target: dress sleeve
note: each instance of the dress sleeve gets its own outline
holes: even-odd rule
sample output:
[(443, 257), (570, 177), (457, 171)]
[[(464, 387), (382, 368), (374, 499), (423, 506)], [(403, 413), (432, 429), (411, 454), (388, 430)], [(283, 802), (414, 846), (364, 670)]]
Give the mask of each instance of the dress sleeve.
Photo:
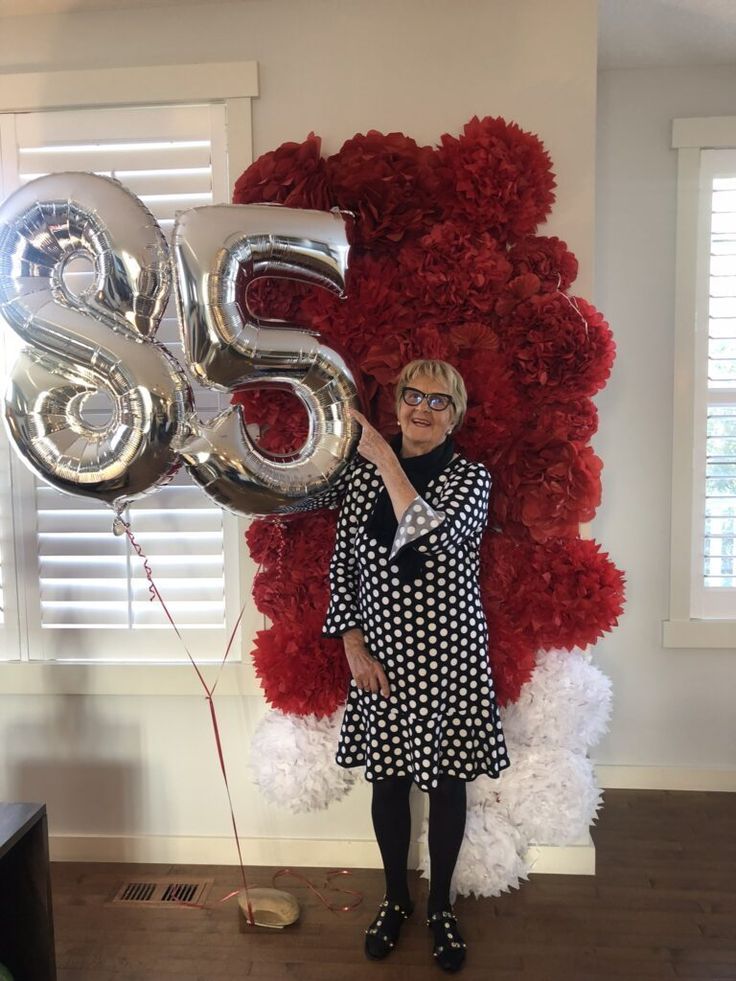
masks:
[(338, 518), (335, 545), (329, 569), (330, 600), (323, 629), (323, 637), (340, 637), (349, 629), (362, 626), (358, 605), (358, 570), (354, 544), (355, 537), (359, 529), (359, 520), (351, 493), (348, 489)]
[(465, 470), (458, 480), (448, 481), (447, 489), (438, 508), (433, 508), (425, 499), (418, 495), (407, 508), (398, 525), (390, 554), (391, 561), (404, 549), (411, 547), (424, 554), (437, 554), (457, 546), (469, 537), (483, 530), (487, 524), (489, 499), (492, 481), (491, 475), (483, 465), (479, 464)]

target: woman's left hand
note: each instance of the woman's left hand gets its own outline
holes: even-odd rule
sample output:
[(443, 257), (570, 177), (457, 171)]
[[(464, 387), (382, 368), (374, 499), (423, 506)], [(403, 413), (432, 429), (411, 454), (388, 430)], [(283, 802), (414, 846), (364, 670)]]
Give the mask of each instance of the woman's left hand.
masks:
[(379, 468), (395, 458), (394, 451), (381, 434), (370, 423), (364, 415), (352, 407), (349, 411), (360, 424), (362, 428), (361, 438), (357, 450), (365, 459), (373, 463)]

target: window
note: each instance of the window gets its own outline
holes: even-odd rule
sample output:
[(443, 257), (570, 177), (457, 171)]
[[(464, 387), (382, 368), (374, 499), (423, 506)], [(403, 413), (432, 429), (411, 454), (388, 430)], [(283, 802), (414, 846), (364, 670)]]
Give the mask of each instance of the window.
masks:
[[(101, 503), (60, 493), (34, 477), (7, 445), (4, 433), (0, 439), (0, 554), (3, 596), (1, 657), (7, 660), (74, 662), (123, 661), (127, 663), (186, 660), (186, 655), (157, 602), (151, 602), (141, 560), (131, 552), (126, 539), (111, 534), (112, 511)], [(242, 137), (249, 127), (236, 118), (238, 111), (249, 113), (249, 98), (186, 104), (86, 107), (7, 113), (0, 116), (3, 198), (19, 185), (43, 174), (65, 170), (93, 171), (115, 177), (147, 204), (169, 239), (177, 210), (230, 200), (227, 141), (230, 135), (237, 144), (238, 174), (245, 164)], [(156, 582), (193, 655), (199, 660), (219, 660), (250, 584), (242, 544), (243, 523), (214, 504), (182, 469), (172, 483), (135, 503), (129, 514), (133, 532), (149, 558)], [(173, 294), (157, 336), (183, 361)], [(221, 395), (194, 385), (198, 414), (206, 417), (221, 409)], [(115, 94), (106, 99), (106, 72), (95, 73), (95, 87), (78, 72), (80, 91), (100, 93), (100, 101), (115, 101)], [(67, 273), (73, 290), (83, 288), (91, 274), (82, 266)], [(19, 343), (13, 334), (6, 342), (6, 366), (12, 362)], [(256, 612), (244, 634), (261, 626)], [(157, 69), (132, 71), (133, 82), (140, 77)], [(169, 69), (168, 88), (175, 92), (176, 83)], [(110, 92), (128, 91), (114, 84)], [(67, 79), (76, 73), (57, 73)]]
[(706, 398), (699, 415), (705, 414), (705, 439), (699, 442), (704, 499), (701, 553), (703, 560), (702, 572), (693, 582), (693, 613), (704, 617), (727, 618), (736, 616), (736, 556), (733, 549), (736, 536), (736, 151), (707, 150), (702, 153), (701, 169), (700, 219), (703, 224), (703, 273), (698, 282), (698, 309), (703, 311), (701, 332), (705, 342), (701, 360), (705, 366), (705, 381), (699, 387)]
[(672, 144), (678, 148), (678, 193), (676, 330), (670, 619), (664, 623), (664, 644), (671, 647), (736, 647), (736, 148), (736, 119), (723, 118), (675, 120)]

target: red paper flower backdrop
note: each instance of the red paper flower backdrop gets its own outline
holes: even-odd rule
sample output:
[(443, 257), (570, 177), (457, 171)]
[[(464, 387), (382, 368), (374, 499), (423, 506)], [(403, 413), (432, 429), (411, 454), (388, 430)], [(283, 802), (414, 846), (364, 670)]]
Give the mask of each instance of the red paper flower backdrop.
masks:
[[(552, 208), (554, 181), (550, 160), (538, 137), (500, 119), (475, 117), (457, 138), (444, 134), (439, 148), (421, 147), (403, 134), (359, 133), (327, 160), (320, 156), (320, 139), (311, 133), (303, 144), (288, 143), (260, 158), (237, 180), (234, 203), (279, 202), (293, 207), (350, 209), (356, 220), (348, 226), (352, 246), (346, 301), (340, 302), (326, 292), (279, 279), (256, 282), (246, 300), (255, 314), (309, 325), (350, 357), (364, 384), (370, 418), (386, 436), (397, 430), (391, 386), (404, 363), (417, 357), (442, 358), (457, 366), (468, 387), (469, 409), (455, 442), (468, 458), (481, 460), (494, 474), (490, 527), (483, 541), (481, 582), (491, 638), (490, 656), (499, 703), (514, 701), (533, 670), (538, 650), (587, 646), (615, 625), (622, 609), (624, 578), (595, 541), (578, 539), (578, 523), (592, 519), (600, 499), (601, 462), (588, 444), (598, 425), (592, 397), (608, 379), (616, 351), (607, 322), (588, 302), (566, 294), (578, 271), (575, 257), (560, 239), (533, 234)], [(280, 710), (297, 714), (328, 715), (345, 700), (349, 675), (341, 642), (319, 636), (328, 600), (327, 572), (334, 541), (336, 510), (253, 522), (246, 537), (253, 557), (261, 566), (253, 588), (256, 604), (275, 624), (258, 635), (253, 658), (268, 701)], [(277, 454), (297, 450), (307, 434), (306, 416), (300, 402), (288, 393), (246, 390), (235, 395), (249, 423), (259, 423), (261, 446)]]

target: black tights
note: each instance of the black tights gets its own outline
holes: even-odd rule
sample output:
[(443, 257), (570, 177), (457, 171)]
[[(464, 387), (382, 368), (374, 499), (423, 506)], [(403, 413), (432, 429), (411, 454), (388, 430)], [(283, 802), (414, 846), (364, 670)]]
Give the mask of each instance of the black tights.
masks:
[[(431, 870), (427, 915), (450, 907), (450, 884), (464, 835), (466, 816), (466, 781), (447, 775), (441, 775), (436, 789), (429, 791), (430, 804), (428, 841)], [(373, 782), (372, 811), (373, 824), (385, 871), (387, 897), (406, 909), (410, 901), (407, 878), (407, 867), (411, 828), (409, 794), (412, 782), (412, 777), (390, 777)]]

